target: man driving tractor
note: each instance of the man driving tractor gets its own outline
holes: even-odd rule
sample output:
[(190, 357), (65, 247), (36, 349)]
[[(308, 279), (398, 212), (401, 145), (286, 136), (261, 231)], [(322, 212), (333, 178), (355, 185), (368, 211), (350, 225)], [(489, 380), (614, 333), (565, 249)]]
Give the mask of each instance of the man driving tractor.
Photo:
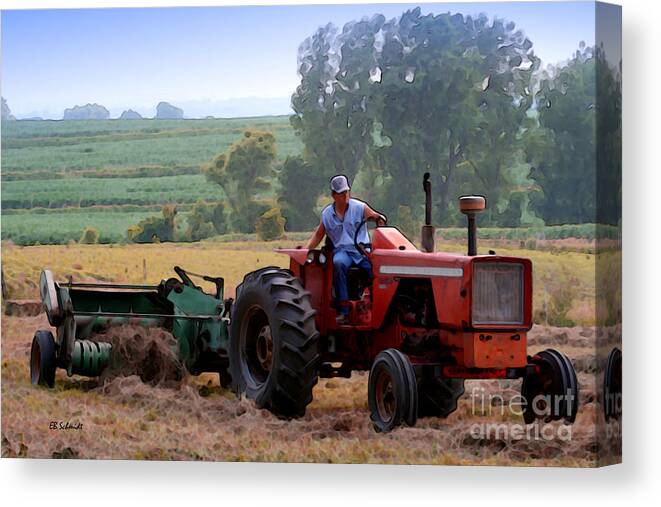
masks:
[[(372, 269), (369, 260), (360, 252), (356, 248), (354, 239), (356, 231), (363, 221), (372, 220), (385, 224), (386, 220), (385, 216), (375, 211), (365, 202), (350, 197), (350, 188), (346, 175), (337, 175), (330, 179), (330, 188), (334, 202), (323, 209), (320, 223), (307, 244), (306, 249), (315, 249), (326, 234), (332, 243), (333, 255), (333, 282), (337, 315), (337, 324), (342, 325), (348, 324), (348, 315), (349, 311), (348, 302), (347, 274), (350, 267), (355, 266), (365, 270), (372, 277)], [(358, 243), (370, 243), (366, 225), (360, 230), (356, 239)]]

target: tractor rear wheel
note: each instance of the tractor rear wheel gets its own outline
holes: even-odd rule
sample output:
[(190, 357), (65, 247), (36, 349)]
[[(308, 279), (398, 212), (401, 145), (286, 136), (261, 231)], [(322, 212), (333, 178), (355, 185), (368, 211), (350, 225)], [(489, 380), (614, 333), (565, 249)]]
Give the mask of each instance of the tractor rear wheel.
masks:
[(54, 386), (56, 367), (56, 345), (52, 332), (45, 330), (38, 330), (34, 335), (31, 348), (30, 367), (31, 383), (35, 385), (45, 385), (52, 388)]
[(446, 418), (457, 409), (458, 400), (465, 392), (463, 379), (454, 379), (440, 378), (434, 375), (433, 367), (429, 370), (423, 370), (422, 379), (419, 386), (419, 400), (418, 417), (435, 417)]
[(229, 358), (232, 383), (236, 392), (254, 400), (259, 408), (265, 408), (282, 417), (299, 417), (304, 415), (307, 406), (312, 400), (312, 390), (318, 379), (319, 354), (318, 345), (319, 337), (315, 323), (315, 312), (311, 304), (310, 294), (303, 287), (300, 281), (290, 271), (275, 267), (269, 267), (248, 274), (237, 288), (231, 314)]
[(371, 419), (376, 431), (381, 432), (388, 432), (403, 424), (414, 426), (417, 420), (418, 406), (418, 393), (415, 372), (407, 356), (397, 349), (386, 349), (378, 354), (370, 371), (368, 385), (368, 400), (371, 413)]

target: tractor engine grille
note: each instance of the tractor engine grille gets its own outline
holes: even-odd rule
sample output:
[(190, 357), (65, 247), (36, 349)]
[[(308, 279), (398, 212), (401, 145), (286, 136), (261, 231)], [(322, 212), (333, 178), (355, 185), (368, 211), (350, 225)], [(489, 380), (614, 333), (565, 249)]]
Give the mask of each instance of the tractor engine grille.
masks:
[(472, 310), (472, 322), (479, 325), (492, 324), (523, 324), (523, 265), (514, 263), (477, 262), (473, 265)]

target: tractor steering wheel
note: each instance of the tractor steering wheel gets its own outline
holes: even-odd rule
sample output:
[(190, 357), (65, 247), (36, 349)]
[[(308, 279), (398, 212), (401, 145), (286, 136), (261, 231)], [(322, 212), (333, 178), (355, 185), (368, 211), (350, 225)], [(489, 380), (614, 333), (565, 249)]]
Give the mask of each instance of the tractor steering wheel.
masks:
[(359, 225), (356, 229), (354, 233), (354, 245), (357, 251), (361, 253), (362, 255), (367, 257), (368, 253), (367, 249), (369, 248), (371, 251), (371, 243), (359, 243), (357, 239), (359, 233), (361, 229), (365, 225), (368, 220), (374, 220), (377, 227), (385, 226), (387, 221), (380, 217), (375, 219), (371, 218), (362, 220)]

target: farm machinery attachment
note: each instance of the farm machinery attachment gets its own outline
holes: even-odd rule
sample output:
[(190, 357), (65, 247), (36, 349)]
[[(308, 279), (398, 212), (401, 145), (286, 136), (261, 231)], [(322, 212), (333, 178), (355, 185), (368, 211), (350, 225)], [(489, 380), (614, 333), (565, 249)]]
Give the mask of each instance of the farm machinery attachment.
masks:
[(293, 248), (276, 250), (289, 257), (289, 269), (273, 266), (247, 273), (236, 289), (236, 301), (223, 299), (223, 278), (201, 277), (215, 284), (216, 294), (207, 294), (190, 279), (195, 275), (175, 267), (179, 279), (171, 278), (153, 286), (56, 282), (48, 270), (42, 273), (40, 284), (42, 300), (51, 325), (57, 329), (55, 338), (50, 331), (38, 331), (33, 340), (31, 360), (32, 382), (53, 386), (56, 367), (67, 369), (68, 374), (99, 375), (111, 358), (112, 346), (93, 340), (100, 329), (127, 323), (163, 327), (177, 339), (179, 356), (189, 373), (219, 372), (221, 384), (255, 401), (256, 405), (285, 418), (302, 417), (313, 396), (313, 389), (319, 378), (350, 377), (354, 370), (369, 371), (368, 394), (372, 423), (377, 431), (389, 431), (401, 425), (414, 425), (419, 417), (447, 417), (455, 411), (466, 379), (522, 379), (521, 413), (525, 422), (561, 420), (573, 424), (578, 410), (578, 381), (572, 362), (560, 351), (549, 349), (529, 355), (526, 336), (532, 325), (532, 262), (526, 258), (477, 253), (477, 216), (487, 205), (482, 196), (463, 196), (458, 205), (468, 220), (468, 254), (434, 251), (430, 178), (424, 175), (425, 215), (420, 250), (395, 227), (380, 222), (371, 231), (370, 244), (355, 241), (365, 221), (356, 228), (353, 245), (371, 262), (371, 274), (354, 265), (348, 271), (348, 319), (338, 322), (333, 290), (333, 247), (328, 244), (320, 249)]
[[(161, 281), (158, 285), (137, 285), (108, 283), (56, 282), (48, 269), (41, 273), (39, 284), (42, 302), (49, 322), (56, 330), (55, 336), (50, 330), (39, 330), (33, 338), (30, 365), (32, 383), (54, 386), (56, 368), (66, 369), (68, 375), (99, 376), (110, 363), (113, 345), (96, 339), (111, 327), (130, 324), (146, 327), (160, 327), (171, 333), (177, 341), (177, 354), (189, 373), (196, 374), (207, 371), (219, 373), (221, 385), (229, 385), (227, 349), (228, 345), (228, 312), (231, 300), (224, 300), (224, 279), (187, 272), (178, 266), (173, 269), (179, 277)], [(215, 285), (215, 294), (208, 294), (195, 284), (191, 277), (199, 277)]]

